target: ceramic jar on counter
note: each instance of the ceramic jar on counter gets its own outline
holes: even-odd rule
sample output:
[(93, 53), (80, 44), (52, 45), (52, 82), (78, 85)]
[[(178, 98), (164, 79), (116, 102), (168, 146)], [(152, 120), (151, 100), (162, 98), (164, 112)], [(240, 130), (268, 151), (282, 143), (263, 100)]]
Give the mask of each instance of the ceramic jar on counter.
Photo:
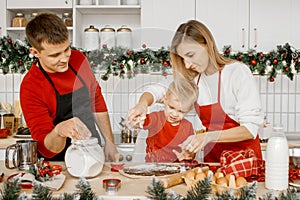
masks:
[(12, 21), (12, 27), (25, 27), (27, 23), (27, 21), (25, 17), (24, 13), (16, 13), (16, 14)]

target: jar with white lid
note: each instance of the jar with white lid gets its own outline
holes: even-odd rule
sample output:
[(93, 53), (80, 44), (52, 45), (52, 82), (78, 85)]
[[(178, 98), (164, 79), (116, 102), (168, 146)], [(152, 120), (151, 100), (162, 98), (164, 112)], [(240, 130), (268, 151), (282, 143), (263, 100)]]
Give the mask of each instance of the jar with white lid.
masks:
[(101, 46), (102, 48), (106, 47), (107, 48), (111, 48), (115, 47), (115, 29), (111, 27), (108, 25), (105, 26), (105, 27), (100, 30), (100, 34), (101, 36), (100, 38), (101, 42)]
[(83, 140), (72, 140), (71, 144), (68, 148), (65, 154), (65, 161), (66, 167), (71, 176), (78, 177), (92, 178), (100, 174), (103, 168), (104, 162), (105, 162), (105, 158), (104, 153), (102, 148), (98, 143), (98, 139), (93, 137), (89, 138), (91, 139)]
[(117, 29), (117, 42), (116, 42), (118, 47), (132, 48), (132, 30), (124, 25), (122, 26), (121, 27)]
[(88, 29), (87, 27), (84, 31), (84, 43), (83, 47), (84, 49), (89, 51), (99, 49), (100, 42), (99, 33), (99, 29), (96, 28), (92, 25), (90, 25)]

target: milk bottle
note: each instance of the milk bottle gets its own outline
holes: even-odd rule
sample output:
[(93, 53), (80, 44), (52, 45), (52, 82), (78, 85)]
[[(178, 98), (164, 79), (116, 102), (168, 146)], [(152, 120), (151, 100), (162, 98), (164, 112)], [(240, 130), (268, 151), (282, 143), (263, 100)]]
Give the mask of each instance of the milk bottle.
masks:
[(265, 174), (265, 187), (269, 189), (276, 190), (284, 190), (288, 188), (288, 180), (289, 160), (288, 143), (284, 133), (283, 131), (283, 127), (281, 125), (277, 125), (273, 127), (273, 131), (268, 141), (267, 145), (266, 156), (266, 160), (265, 165), (266, 163)]

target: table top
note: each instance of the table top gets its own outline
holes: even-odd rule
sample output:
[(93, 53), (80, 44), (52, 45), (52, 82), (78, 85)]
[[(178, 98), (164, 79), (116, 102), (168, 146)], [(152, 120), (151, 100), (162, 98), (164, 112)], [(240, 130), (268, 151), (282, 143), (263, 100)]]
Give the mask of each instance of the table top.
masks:
[[(100, 197), (104, 197), (104, 199), (109, 199), (109, 198), (118, 196), (118, 199), (122, 197), (125, 198), (127, 197), (134, 198), (146, 199), (147, 193), (147, 187), (152, 183), (152, 177), (138, 178), (132, 178), (126, 177), (118, 172), (112, 172), (110, 168), (110, 163), (105, 163), (102, 171), (97, 177), (86, 179), (90, 184), (93, 191), (96, 195)], [(52, 191), (54, 196), (58, 196), (65, 193), (74, 193), (78, 190), (75, 186), (79, 183), (79, 178), (73, 177), (69, 174), (65, 168), (64, 162), (56, 162), (54, 163), (62, 165), (64, 170), (63, 173), (66, 177), (65, 183), (63, 184), (62, 188), (57, 191)], [(103, 187), (103, 180), (107, 178), (117, 178), (121, 180), (121, 186), (119, 190), (114, 194), (107, 193)], [(172, 190), (181, 195), (186, 196), (187, 191), (189, 190), (185, 183), (183, 183), (172, 187), (166, 190)], [(4, 161), (0, 161), (0, 168), (4, 173), (4, 177), (3, 181), (7, 180), (8, 177), (13, 174), (19, 172), (15, 169), (6, 169)], [(267, 193), (269, 191), (265, 187), (263, 182), (258, 183), (257, 197), (261, 196)], [(32, 190), (30, 189), (23, 189), (24, 192), (30, 194)], [(141, 164), (139, 163), (131, 163), (127, 165)], [(3, 182), (0, 185), (1, 188), (3, 188)]]

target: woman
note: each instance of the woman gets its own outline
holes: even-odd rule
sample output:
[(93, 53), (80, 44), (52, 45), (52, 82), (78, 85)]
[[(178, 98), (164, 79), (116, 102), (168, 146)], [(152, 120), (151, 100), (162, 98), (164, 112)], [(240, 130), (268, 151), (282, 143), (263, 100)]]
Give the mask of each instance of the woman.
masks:
[[(170, 53), (175, 81), (182, 75), (188, 81), (194, 80), (198, 86), (199, 94), (195, 108), (202, 123), (206, 129), (205, 133), (191, 136), (181, 144), (182, 149), (194, 153), (204, 148), (204, 161), (209, 162), (219, 162), (221, 154), (223, 150), (231, 150), (235, 151), (250, 148), (254, 150), (258, 159), (262, 158), (261, 150), (258, 135), (258, 130), (263, 122), (263, 117), (259, 95), (253, 75), (247, 66), (242, 63), (230, 59), (223, 56), (218, 52), (213, 36), (205, 25), (195, 20), (191, 20), (186, 23), (180, 25), (176, 32), (172, 41)], [(164, 91), (163, 87), (156, 85), (148, 88), (141, 97), (137, 105), (128, 112), (127, 124), (131, 124), (138, 116), (146, 114), (148, 106), (155, 102), (160, 101)]]

